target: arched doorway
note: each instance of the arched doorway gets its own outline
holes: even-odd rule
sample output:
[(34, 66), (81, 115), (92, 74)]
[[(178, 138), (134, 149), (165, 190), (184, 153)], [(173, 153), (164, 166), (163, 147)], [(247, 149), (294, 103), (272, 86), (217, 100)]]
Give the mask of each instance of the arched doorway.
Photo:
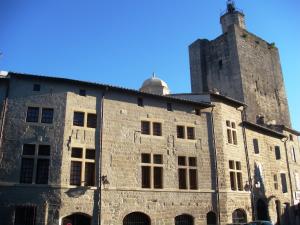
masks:
[(261, 199), (259, 199), (256, 204), (257, 220), (269, 220), (269, 213), (267, 204)]
[(63, 225), (70, 225), (68, 224), (75, 225), (91, 225), (91, 217), (85, 214), (78, 213), (74, 213), (76, 214), (73, 214), (64, 218), (63, 217), (62, 224)]
[(209, 213), (208, 211), (206, 218), (207, 216), (206, 220), (207, 218), (207, 225), (216, 225), (217, 224), (216, 219), (216, 214), (214, 212), (210, 211)]
[(125, 216), (123, 220), (123, 225), (150, 225), (151, 223), (150, 219), (146, 214), (139, 212), (134, 212)]
[(236, 209), (232, 214), (232, 223), (234, 224), (238, 224), (247, 223), (247, 216), (244, 210), (242, 209)]
[(192, 216), (185, 214), (181, 214), (183, 215), (176, 216), (175, 219), (175, 225), (194, 225), (194, 218)]

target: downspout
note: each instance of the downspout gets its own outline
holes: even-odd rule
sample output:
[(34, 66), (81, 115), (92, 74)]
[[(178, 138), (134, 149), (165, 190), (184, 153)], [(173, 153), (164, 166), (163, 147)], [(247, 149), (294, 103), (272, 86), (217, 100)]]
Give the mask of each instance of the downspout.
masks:
[(101, 194), (102, 186), (102, 155), (103, 137), (103, 131), (104, 113), (104, 105), (105, 95), (108, 90), (108, 87), (106, 87), (106, 88), (102, 93), (102, 95), (100, 105), (100, 112), (101, 112), (100, 116), (99, 133), (100, 131), (99, 140), (99, 150), (97, 158), (98, 163), (97, 168), (98, 171), (96, 175), (97, 181), (97, 191), (99, 196), (98, 205), (98, 217), (97, 225), (101, 225), (101, 208), (102, 192)]
[(281, 140), (285, 143), (284, 144), (286, 156), (286, 160), (288, 172), (289, 180), (290, 187), (291, 197), (292, 202), (290, 203), (294, 204), (294, 199), (292, 186), (291, 173), (289, 163), (288, 157), (288, 153), (287, 153), (288, 151), (287, 146), (286, 142), (287, 144), (288, 138), (286, 137)]
[(220, 224), (221, 219), (220, 210), (220, 202), (219, 189), (219, 185), (218, 168), (217, 152), (216, 147), (215, 135), (214, 118), (214, 113), (213, 115), (214, 107), (216, 106), (212, 106), (211, 115), (212, 133), (213, 144), (214, 158), (215, 158), (214, 163), (215, 174), (216, 178), (215, 183), (216, 181), (216, 186), (217, 204), (217, 210), (218, 220), (217, 224)]
[[(254, 201), (253, 184), (251, 175), (251, 171), (250, 164), (248, 148), (247, 141), (246, 130), (244, 126), (242, 124), (243, 142), (244, 140), (245, 152), (247, 168), (248, 178), (251, 201), (252, 215), (252, 219), (253, 221), (256, 219), (255, 212)], [(246, 115), (245, 111), (247, 106), (244, 106), (241, 112), (242, 114), (242, 120), (245, 121), (246, 121)]]
[(8, 97), (10, 88), (10, 84), (8, 80), (7, 82), (8, 83), (7, 85), (5, 97), (2, 108), (1, 119), (0, 136), (0, 163), (1, 163), (3, 156), (2, 146), (3, 140), (3, 136), (4, 126), (6, 114), (8, 102)]

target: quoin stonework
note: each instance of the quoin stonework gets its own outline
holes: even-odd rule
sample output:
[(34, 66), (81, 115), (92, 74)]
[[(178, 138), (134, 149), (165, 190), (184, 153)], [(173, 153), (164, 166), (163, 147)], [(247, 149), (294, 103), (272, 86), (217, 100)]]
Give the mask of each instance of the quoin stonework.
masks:
[(0, 83), (1, 118), (0, 123), (0, 225), (7, 225), (193, 225), (242, 224), (255, 220), (269, 220), (278, 225), (300, 225), (300, 151), (298, 137), (300, 133), (292, 129), (278, 51), (275, 45), (267, 42), (246, 30), (244, 14), (235, 8), (234, 2), (228, 1), (226, 10), (220, 19), (223, 33), (214, 40), (198, 39), (189, 46), (191, 81), (192, 93), (171, 93), (166, 83), (154, 75), (143, 83), (139, 91), (107, 85), (62, 78), (10, 72), (1, 72)]

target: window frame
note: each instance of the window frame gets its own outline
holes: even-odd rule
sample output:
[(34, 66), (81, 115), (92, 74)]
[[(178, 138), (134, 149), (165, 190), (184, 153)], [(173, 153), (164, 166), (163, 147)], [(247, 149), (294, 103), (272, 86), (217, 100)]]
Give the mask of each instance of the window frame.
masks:
[[(49, 126), (47, 125), (52, 125), (54, 120), (54, 108), (48, 107), (34, 106), (31, 105), (27, 106), (26, 116), (25, 118), (25, 122), (29, 124), (35, 124), (35, 125), (39, 124)], [(37, 120), (33, 121), (28, 121), (28, 113), (30, 108), (35, 109), (37, 109)], [(43, 115), (44, 110), (52, 110), (52, 115), (51, 122), (44, 122), (43, 119), (44, 118)]]
[[(178, 155), (177, 160), (177, 167), (178, 185), (178, 189), (181, 190), (190, 190), (194, 191), (199, 189), (198, 169), (197, 165), (198, 165), (197, 161), (198, 161), (196, 156), (188, 156)], [(192, 183), (191, 185), (192, 178), (191, 171), (195, 171), (195, 176), (194, 174), (195, 182), (195, 188), (193, 187), (192, 189)], [(183, 171), (185, 175), (184, 176), (184, 185), (182, 185), (181, 176), (181, 172), (179, 171)], [(195, 161), (195, 165), (190, 165), (190, 159), (194, 159)], [(180, 158), (183, 159), (184, 157), (184, 164), (180, 164)]]
[[(152, 189), (156, 190), (157, 189), (159, 190), (164, 189), (164, 155), (159, 153), (141, 153), (140, 168), (141, 166), (141, 188), (144, 189)], [(149, 171), (149, 186), (147, 187), (144, 186), (143, 182), (144, 178), (143, 173), (143, 169), (145, 169), (146, 167)], [(160, 183), (159, 187), (157, 187), (155, 186), (156, 178), (155, 171), (156, 169), (160, 169), (161, 170), (160, 179)], [(143, 156), (150, 156), (150, 161), (146, 162), (143, 162)], [(155, 156), (159, 156), (161, 157), (161, 161), (160, 163), (156, 163), (155, 160)]]
[[(84, 147), (80, 146), (72, 146), (71, 150), (70, 161), (70, 166), (69, 181), (69, 185), (79, 187), (79, 186), (88, 187), (95, 187), (96, 185), (96, 150), (93, 148)], [(77, 185), (73, 183), (71, 183), (72, 177), (72, 161), (75, 165), (75, 163), (79, 163), (81, 164), (80, 179), (80, 185)], [(92, 183), (94, 184), (90, 185), (86, 185), (87, 181), (86, 180), (86, 164), (91, 164), (93, 163), (94, 165), (94, 177)], [(76, 156), (72, 156), (73, 150), (74, 149), (81, 149), (81, 156), (75, 157)], [(94, 153), (95, 158), (93, 159), (87, 158), (87, 151), (90, 151), (88, 150), (93, 150), (95, 154)]]
[(278, 175), (277, 174), (273, 174), (273, 180), (274, 188), (275, 190), (279, 190), (279, 189)]
[[(27, 109), (25, 121), (28, 123), (38, 123), (40, 119), (39, 120), (40, 116), (40, 108), (35, 106), (28, 106)], [(29, 116), (29, 112), (30, 114), (33, 113), (28, 111), (31, 109), (33, 110), (33, 109), (37, 111), (37, 118), (35, 114), (35, 116), (36, 120), (31, 120), (31, 117), (33, 116)], [(30, 121), (29, 119), (30, 117)]]
[(142, 97), (138, 97), (137, 100), (137, 105), (140, 107), (144, 107), (144, 99)]
[(275, 157), (276, 160), (281, 160), (282, 159), (281, 154), (280, 146), (276, 146), (274, 147)]
[[(229, 164), (228, 168), (230, 181), (230, 185), (231, 191), (244, 191), (243, 178), (242, 166), (240, 161), (230, 160), (229, 159), (228, 166)], [(233, 165), (233, 167), (230, 166)], [(238, 165), (240, 166), (237, 166)]]
[(256, 155), (260, 154), (260, 149), (259, 142), (257, 138), (253, 138), (253, 144), (254, 154)]
[[(98, 115), (96, 111), (91, 109), (92, 110), (84, 110), (76, 108), (73, 108), (72, 112), (73, 114), (72, 123), (72, 127), (77, 129), (81, 129), (96, 130), (98, 127)], [(75, 113), (82, 113), (83, 115), (83, 125), (75, 125), (74, 123)], [(96, 120), (96, 125), (95, 127), (89, 126), (88, 121), (88, 116), (91, 115), (95, 116)]]
[[(53, 124), (54, 113), (54, 109), (52, 108), (46, 108), (42, 107), (41, 110), (41, 118), (40, 122), (44, 124)], [(50, 115), (45, 115), (44, 112), (47, 111), (48, 109), (48, 112), (52, 112), (53, 113), (49, 116)], [(42, 120), (45, 119), (44, 121)]]
[(167, 111), (171, 112), (175, 111), (173, 109), (173, 104), (169, 102), (167, 102), (166, 109), (167, 107)]
[[(20, 170), (19, 183), (22, 184), (30, 184), (43, 185), (47, 185), (49, 184), (50, 172), (50, 167), (51, 149), (51, 145), (49, 144), (40, 144), (24, 143), (22, 146), (22, 150), (21, 163)], [(39, 172), (38, 169), (38, 163), (42, 161), (40, 160), (47, 160), (48, 162), (47, 168), (48, 172), (47, 177), (47, 182), (45, 183), (41, 183), (37, 182)], [(32, 174), (31, 178), (31, 182), (23, 182), (22, 178), (23, 176), (24, 171), (23, 170), (23, 158), (24, 160), (24, 161), (30, 159), (33, 161)], [(24, 146), (26, 145), (33, 145), (34, 147), (34, 153), (32, 154), (25, 154), (24, 156)], [(44, 154), (44, 155), (39, 154), (40, 146), (48, 146), (49, 148), (49, 154), (47, 155)]]
[(236, 146), (238, 145), (237, 128), (236, 122), (232, 120), (226, 120), (225, 124), (226, 126), (227, 139), (227, 143), (232, 145)]
[(288, 193), (288, 186), (286, 174), (285, 172), (281, 172), (280, 175), (281, 181), (282, 193)]
[[(163, 122), (158, 120), (153, 120), (141, 119), (140, 124), (140, 132), (142, 136), (160, 137), (164, 136), (163, 135)], [(143, 129), (145, 128), (144, 125), (145, 125), (147, 124), (148, 129)], [(158, 127), (155, 127), (156, 126)]]

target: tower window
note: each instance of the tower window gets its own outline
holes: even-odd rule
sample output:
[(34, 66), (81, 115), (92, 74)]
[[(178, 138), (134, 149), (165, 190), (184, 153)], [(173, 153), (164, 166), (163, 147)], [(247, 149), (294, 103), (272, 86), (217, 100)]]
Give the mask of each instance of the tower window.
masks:
[(79, 91), (79, 95), (82, 96), (86, 96), (86, 90), (84, 89), (80, 89)]
[(40, 91), (40, 84), (33, 84), (33, 91)]
[(223, 61), (221, 60), (218, 61), (219, 69), (221, 70), (223, 67)]
[(167, 110), (169, 111), (173, 111), (172, 104), (171, 103), (167, 103)]
[(137, 100), (137, 102), (138, 106), (143, 107), (144, 105), (143, 98), (139, 97)]
[(254, 152), (255, 154), (259, 154), (259, 146), (258, 139), (253, 139)]

